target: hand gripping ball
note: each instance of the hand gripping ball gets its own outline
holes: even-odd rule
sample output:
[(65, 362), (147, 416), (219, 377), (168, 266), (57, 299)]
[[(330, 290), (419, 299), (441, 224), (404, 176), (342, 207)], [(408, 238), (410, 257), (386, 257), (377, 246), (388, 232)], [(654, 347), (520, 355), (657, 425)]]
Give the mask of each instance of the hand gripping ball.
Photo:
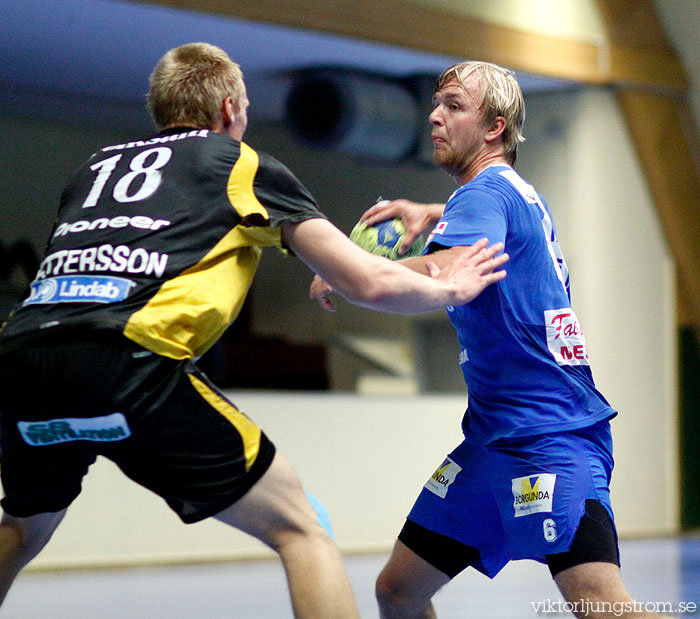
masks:
[(397, 218), (383, 221), (369, 227), (362, 222), (358, 222), (351, 232), (350, 239), (360, 247), (371, 253), (394, 260), (409, 257), (421, 255), (424, 247), (425, 237), (421, 236), (415, 240), (403, 256), (399, 256), (398, 248), (406, 233), (405, 227), (401, 219)]

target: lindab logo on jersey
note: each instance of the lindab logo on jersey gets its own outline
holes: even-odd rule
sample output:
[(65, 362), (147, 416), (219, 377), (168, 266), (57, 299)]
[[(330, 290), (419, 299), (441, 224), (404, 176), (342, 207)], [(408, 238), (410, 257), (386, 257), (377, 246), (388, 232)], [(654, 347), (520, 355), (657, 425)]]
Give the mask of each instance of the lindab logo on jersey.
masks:
[(23, 306), (38, 304), (50, 304), (64, 302), (86, 302), (111, 303), (124, 300), (128, 295), (135, 282), (125, 278), (111, 277), (76, 276), (74, 277), (62, 276), (31, 283), (30, 297), (24, 301)]

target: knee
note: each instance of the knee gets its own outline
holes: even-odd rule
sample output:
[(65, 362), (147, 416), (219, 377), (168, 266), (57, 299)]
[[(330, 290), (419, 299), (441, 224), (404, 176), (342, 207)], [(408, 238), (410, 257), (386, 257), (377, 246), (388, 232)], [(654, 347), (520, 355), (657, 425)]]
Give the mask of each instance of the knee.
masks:
[(65, 514), (65, 510), (53, 513), (45, 513), (25, 518), (16, 518), (4, 513), (0, 522), (0, 560), (6, 567), (11, 561), (22, 566), (35, 557), (44, 547), (51, 537), (53, 533)]
[(19, 549), (23, 544), (24, 534), (22, 528), (13, 524), (2, 523), (0, 526), (0, 546), (4, 548), (10, 548)]
[(387, 611), (404, 607), (409, 603), (409, 596), (407, 591), (394, 579), (385, 570), (381, 572), (376, 581), (375, 588), (375, 594), (377, 602), (381, 610), (386, 614)]
[(20, 555), (24, 547), (24, 532), (22, 528), (14, 524), (2, 523), (0, 526), (0, 561), (5, 562)]
[(279, 553), (286, 548), (290, 548), (300, 544), (305, 546), (319, 548), (336, 546), (326, 531), (317, 521), (315, 513), (301, 513), (295, 513), (293, 518), (284, 519), (280, 522), (276, 522), (269, 530), (264, 541), (274, 550)]

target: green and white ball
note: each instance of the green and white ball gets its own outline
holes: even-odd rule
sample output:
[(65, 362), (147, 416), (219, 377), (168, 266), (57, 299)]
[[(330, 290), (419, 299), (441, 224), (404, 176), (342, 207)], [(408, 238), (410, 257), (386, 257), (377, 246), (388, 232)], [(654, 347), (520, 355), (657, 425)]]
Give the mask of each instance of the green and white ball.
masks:
[(397, 218), (383, 221), (369, 227), (362, 222), (358, 222), (351, 232), (350, 239), (362, 248), (371, 253), (385, 257), (393, 260), (421, 255), (424, 247), (425, 238), (421, 236), (415, 240), (403, 256), (399, 256), (398, 251), (399, 246), (406, 235), (406, 229), (401, 219)]

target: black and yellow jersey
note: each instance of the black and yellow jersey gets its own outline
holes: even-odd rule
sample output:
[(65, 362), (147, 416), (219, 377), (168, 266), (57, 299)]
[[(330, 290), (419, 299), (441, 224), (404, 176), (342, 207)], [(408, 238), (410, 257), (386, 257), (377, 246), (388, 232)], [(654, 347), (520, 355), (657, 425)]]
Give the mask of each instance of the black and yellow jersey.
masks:
[(208, 349), (237, 316), (251, 284), (264, 246), (282, 246), (280, 225), (322, 217), (312, 196), (287, 168), (273, 158), (221, 133), (183, 128), (166, 131), (145, 140), (107, 146), (92, 156), (76, 173), (63, 190), (57, 219), (30, 293), (12, 313), (0, 334), (0, 350), (13, 348), (26, 339), (71, 328), (113, 328), (153, 352), (176, 359), (196, 358)]

